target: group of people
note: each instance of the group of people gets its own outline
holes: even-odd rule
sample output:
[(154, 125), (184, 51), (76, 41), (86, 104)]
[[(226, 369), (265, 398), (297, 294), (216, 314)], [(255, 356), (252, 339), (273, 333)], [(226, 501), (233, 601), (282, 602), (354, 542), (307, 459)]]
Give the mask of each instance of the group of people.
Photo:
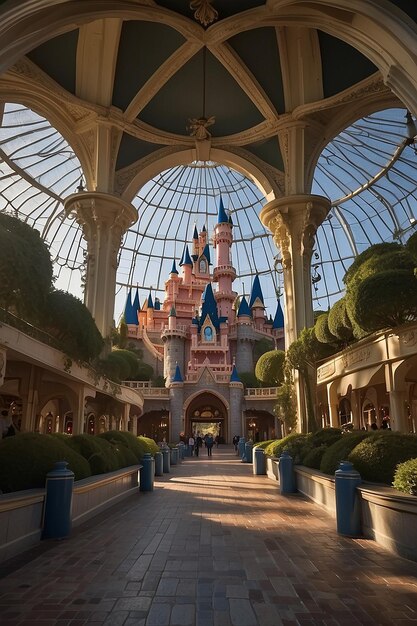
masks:
[[(204, 444), (207, 450), (207, 454), (210, 458), (212, 455), (212, 449), (214, 445), (215, 441), (211, 433), (207, 433), (203, 438), (198, 433), (195, 438), (192, 434), (188, 439), (188, 446), (192, 449), (192, 454), (198, 457), (200, 450)], [(217, 447), (218, 445), (218, 437), (217, 440)]]

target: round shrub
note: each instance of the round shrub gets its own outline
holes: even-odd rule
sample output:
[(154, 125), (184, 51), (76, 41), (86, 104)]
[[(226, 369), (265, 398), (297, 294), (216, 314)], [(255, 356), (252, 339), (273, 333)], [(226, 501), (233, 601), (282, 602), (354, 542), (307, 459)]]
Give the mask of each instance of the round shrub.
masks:
[(346, 307), (346, 302), (345, 298), (342, 298), (334, 303), (329, 312), (328, 317), (328, 326), (330, 333), (336, 337), (340, 341), (346, 343), (353, 340), (353, 332), (352, 325)]
[(311, 434), (291, 433), (291, 434), (279, 440), (274, 441), (266, 447), (265, 452), (268, 456), (279, 458), (283, 450), (288, 451), (293, 460), (294, 464), (299, 464), (304, 454), (306, 454)]
[(325, 344), (337, 344), (337, 339), (332, 333), (329, 328), (328, 321), (328, 312), (320, 315), (317, 319), (315, 323), (314, 330), (315, 335), (318, 341)]
[(283, 381), (284, 376), (283, 369), (285, 358), (285, 352), (280, 350), (272, 350), (274, 351), (269, 351), (263, 354), (258, 360), (255, 367), (255, 375), (258, 380), (265, 385), (272, 386), (280, 385)]
[(50, 435), (42, 435), (35, 433), (23, 433), (14, 437), (6, 438), (0, 441), (0, 489), (5, 493), (28, 489), (44, 487), (47, 473), (52, 470), (55, 462), (64, 460), (69, 463), (68, 468), (74, 472), (76, 481), (91, 476), (91, 471), (88, 463), (83, 457), (73, 450), (65, 443), (57, 438)]
[(326, 474), (333, 475), (337, 469), (339, 469), (340, 462), (348, 459), (349, 454), (353, 448), (361, 442), (365, 438), (370, 436), (370, 433), (363, 431), (344, 434), (341, 439), (332, 444), (324, 453), (320, 466), (320, 471)]
[(401, 463), (399, 463), (395, 471), (393, 483), (394, 488), (408, 494), (417, 496), (417, 457)]
[(394, 478), (395, 471), (398, 464), (411, 459), (417, 456), (417, 436), (386, 432), (380, 432), (372, 435), (357, 445), (349, 454), (348, 460), (352, 462), (363, 479), (369, 481), (391, 484)]
[(387, 243), (382, 243), (372, 245), (357, 256), (345, 274), (343, 280), (347, 287), (348, 287), (354, 282), (358, 281), (371, 273), (368, 271), (364, 272), (363, 265), (369, 261), (372, 266), (376, 265), (389, 255), (395, 254), (401, 252), (403, 248), (400, 243), (392, 242)]
[(120, 442), (113, 445), (116, 455), (118, 459), (118, 468), (120, 469), (134, 465), (138, 465), (138, 460), (136, 456), (133, 451), (126, 447), (123, 443)]
[(129, 369), (126, 376), (127, 381), (136, 377), (139, 370), (139, 360), (136, 354), (129, 350), (125, 349), (113, 349), (112, 353), (124, 359), (128, 365)]
[(124, 431), (120, 431), (112, 430), (99, 434), (98, 436), (108, 441), (114, 445), (119, 446), (122, 444), (132, 452), (134, 453), (136, 461), (134, 462), (138, 463), (142, 458), (144, 453), (148, 451), (145, 443), (131, 433)]
[(143, 436), (139, 436), (138, 438), (140, 442), (143, 442), (147, 447), (147, 452), (148, 452), (153, 455), (157, 452), (161, 451), (159, 447), (153, 439)]
[(321, 461), (324, 454), (329, 447), (323, 443), (321, 446), (315, 447), (308, 451), (306, 455), (303, 458), (303, 465), (310, 468), (316, 469), (320, 469)]
[(328, 427), (328, 428), (321, 429), (311, 434), (310, 442), (313, 447), (318, 447), (323, 444), (328, 447), (340, 439), (343, 435), (341, 428)]
[(90, 466), (91, 471), (93, 475), (115, 471), (118, 467), (118, 458), (113, 446), (107, 441), (94, 435), (84, 434), (81, 434), (66, 438), (67, 445), (77, 452), (87, 460)]

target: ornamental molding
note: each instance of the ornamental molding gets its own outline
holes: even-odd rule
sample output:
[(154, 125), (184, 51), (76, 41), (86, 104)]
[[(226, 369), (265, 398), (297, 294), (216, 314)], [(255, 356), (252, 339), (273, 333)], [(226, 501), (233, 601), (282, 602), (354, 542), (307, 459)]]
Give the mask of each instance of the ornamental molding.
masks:
[(417, 333), (414, 329), (409, 331), (405, 331), (399, 334), (398, 335), (398, 339), (400, 344), (407, 349), (414, 347), (417, 343)]
[(349, 368), (354, 365), (368, 361), (371, 354), (371, 347), (365, 347), (349, 352), (345, 353), (342, 357), (342, 362), (345, 369)]

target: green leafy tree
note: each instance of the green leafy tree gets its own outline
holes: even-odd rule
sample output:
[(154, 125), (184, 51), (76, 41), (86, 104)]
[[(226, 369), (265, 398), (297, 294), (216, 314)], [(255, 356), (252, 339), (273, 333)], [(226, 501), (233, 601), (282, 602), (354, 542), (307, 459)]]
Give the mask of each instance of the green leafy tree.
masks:
[(417, 280), (413, 273), (408, 270), (393, 269), (377, 273), (363, 280), (353, 292), (347, 296), (355, 318), (361, 327), (370, 332), (392, 326), (396, 326), (417, 319)]
[(412, 256), (415, 264), (417, 265), (417, 232), (416, 232), (411, 235), (406, 244), (406, 248), (408, 251)]
[(51, 288), (53, 277), (52, 263), (48, 249), (37, 231), (18, 219), (5, 214), (0, 214), (0, 306), (8, 310), (12, 309), (17, 315), (36, 324), (42, 316), (48, 293)]
[(263, 354), (257, 361), (255, 369), (255, 376), (264, 386), (273, 386), (280, 385), (284, 379), (284, 370), (285, 352), (280, 350), (273, 350)]
[(111, 353), (120, 356), (125, 359), (129, 367), (129, 369), (126, 376), (125, 380), (133, 379), (137, 376), (140, 368), (141, 363), (136, 354), (129, 350), (121, 349), (114, 349)]
[(47, 296), (44, 316), (42, 322), (42, 327), (58, 340), (62, 346), (63, 351), (72, 358), (79, 361), (90, 361), (98, 356), (103, 348), (104, 342), (91, 314), (82, 302), (72, 294), (59, 290), (53, 290)]
[(286, 432), (289, 433), (296, 425), (296, 402), (294, 386), (291, 381), (286, 381), (277, 389), (277, 402), (274, 408), (274, 413), (281, 419), (284, 424)]
[(375, 271), (379, 271), (380, 263), (382, 263), (389, 257), (392, 263), (392, 255), (403, 252), (403, 247), (400, 243), (392, 242), (390, 243), (386, 243), (374, 244), (357, 256), (345, 274), (343, 280), (347, 287), (347, 288), (355, 282), (358, 282)]
[(301, 332), (299, 338), (290, 345), (286, 353), (286, 359), (289, 366), (300, 373), (304, 391), (308, 421), (306, 426), (308, 431), (313, 431), (317, 430), (318, 426), (315, 414), (315, 405), (316, 363), (319, 360), (328, 357), (334, 352), (334, 348), (326, 344), (320, 343), (317, 339), (314, 330), (314, 326), (310, 328), (304, 328)]

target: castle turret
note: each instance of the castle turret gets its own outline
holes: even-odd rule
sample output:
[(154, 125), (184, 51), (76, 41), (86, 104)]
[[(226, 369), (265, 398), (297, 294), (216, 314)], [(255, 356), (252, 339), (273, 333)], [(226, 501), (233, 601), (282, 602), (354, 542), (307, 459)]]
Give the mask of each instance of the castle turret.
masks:
[(285, 350), (284, 329), (284, 317), (280, 302), (280, 300), (278, 299), (276, 311), (272, 326), (272, 333), (276, 341), (276, 345), (277, 349)]
[(230, 435), (242, 435), (244, 432), (244, 427), (242, 417), (242, 405), (244, 393), (244, 387), (238, 375), (237, 369), (234, 363), (230, 379), (229, 386), (230, 419)]
[(265, 322), (265, 309), (264, 300), (258, 275), (256, 275), (253, 284), (249, 303), (249, 307), (251, 310), (255, 328), (258, 330), (263, 330)]
[(169, 388), (170, 402), (170, 415), (171, 419), (170, 438), (171, 441), (178, 441), (183, 428), (182, 425), (183, 423), (182, 418), (184, 399), (184, 384), (179, 364), (176, 363), (173, 375), (169, 380), (167, 379)]
[(175, 376), (176, 370), (179, 365), (184, 369), (185, 349), (185, 345), (186, 333), (177, 327), (177, 316), (175, 307), (172, 305), (168, 319), (168, 327), (163, 330), (161, 337), (164, 344), (164, 376), (167, 382), (172, 381)]
[(232, 284), (236, 276), (236, 272), (231, 262), (231, 248), (233, 240), (232, 231), (232, 223), (230, 222), (225, 210), (222, 199), (220, 198), (217, 223), (214, 229), (214, 234), (213, 243), (216, 250), (216, 266), (213, 273), (213, 281), (218, 283), (218, 288), (216, 294), (216, 299), (218, 303), (220, 315), (226, 317), (230, 320), (232, 317), (232, 309), (236, 296), (232, 289)]
[(137, 318), (135, 318), (135, 316), (131, 298), (131, 291), (130, 289), (125, 304), (124, 315), (125, 323), (128, 325), (133, 324), (137, 324)]
[(236, 366), (239, 372), (248, 372), (253, 371), (254, 364), (253, 361), (253, 346), (255, 341), (250, 308), (244, 295), (241, 300), (237, 314), (237, 335), (236, 358)]
[(188, 247), (189, 246), (185, 245), (182, 257), (180, 263), (181, 268), (182, 266), (183, 276), (183, 282), (186, 284), (190, 284), (192, 280), (192, 273), (193, 263), (189, 253)]

